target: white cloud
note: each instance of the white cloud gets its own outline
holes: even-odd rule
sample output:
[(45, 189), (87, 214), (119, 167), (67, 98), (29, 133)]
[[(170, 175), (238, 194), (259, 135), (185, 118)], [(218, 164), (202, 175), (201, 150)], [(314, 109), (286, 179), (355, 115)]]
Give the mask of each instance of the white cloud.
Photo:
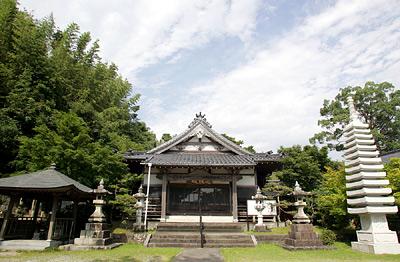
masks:
[(341, 1), (317, 15), (306, 18), (289, 32), (266, 43), (265, 48), (256, 54), (250, 62), (224, 75), (219, 76), (202, 85), (193, 87), (191, 94), (177, 111), (165, 113), (159, 118), (149, 120), (150, 125), (158, 133), (170, 132), (176, 133), (182, 130), (191, 119), (196, 111), (203, 111), (218, 131), (228, 133), (256, 146), (258, 150), (277, 149), (280, 145), (305, 144), (311, 136), (319, 130), (317, 123), (320, 108), (324, 99), (333, 98), (341, 87), (357, 84), (361, 85), (369, 80), (382, 81), (390, 81), (398, 85), (400, 84), (400, 58), (399, 54), (400, 32), (400, 10), (396, 1)]
[(21, 6), (33, 11), (35, 15), (41, 17), (46, 16), (53, 12), (57, 23), (64, 27), (72, 21), (77, 22), (84, 31), (90, 31), (94, 37), (100, 39), (101, 49), (105, 57), (117, 64), (124, 75), (135, 72), (140, 69), (170, 56), (183, 49), (192, 49), (208, 42), (212, 39), (229, 35), (238, 37), (244, 41), (249, 40), (255, 27), (256, 14), (261, 1), (257, 0), (242, 1), (238, 0), (233, 1), (215, 0), (180, 1), (176, 0), (162, 1), (142, 0), (132, 1), (125, 0), (115, 1), (96, 0), (86, 1), (57, 1), (51, 0), (33, 1), (21, 0)]
[[(342, 86), (360, 84), (368, 80), (393, 82), (396, 86), (400, 84), (400, 11), (397, 1), (351, 1), (343, 0), (317, 14), (304, 18), (288, 32), (272, 38), (261, 47), (248, 46), (246, 57), (253, 58), (227, 73), (220, 75), (200, 85), (191, 87), (189, 94), (178, 95), (174, 103), (178, 105), (177, 110), (168, 109), (162, 97), (143, 96), (142, 108), (150, 117), (144, 119), (157, 134), (180, 132), (189, 124), (196, 112), (203, 111), (217, 131), (228, 133), (256, 146), (258, 150), (276, 149), (281, 145), (304, 144), (318, 130), (317, 121), (323, 99), (333, 97)], [(21, 6), (36, 10), (34, 14), (40, 17), (53, 12), (57, 22), (63, 27), (71, 21), (77, 22), (84, 31), (89, 31), (101, 41), (103, 56), (117, 64), (124, 75), (129, 75), (131, 82), (138, 70), (167, 58), (171, 64), (180, 62), (181, 50), (188, 49), (193, 50), (213, 40), (229, 36), (239, 37), (246, 45), (254, 36), (257, 13), (268, 8), (260, 0), (246, 1), (152, 1), (148, 0), (136, 1), (67, 1), (33, 1), (21, 0)], [(155, 79), (160, 89), (169, 86), (162, 80)], [(269, 20), (264, 17), (262, 23)]]

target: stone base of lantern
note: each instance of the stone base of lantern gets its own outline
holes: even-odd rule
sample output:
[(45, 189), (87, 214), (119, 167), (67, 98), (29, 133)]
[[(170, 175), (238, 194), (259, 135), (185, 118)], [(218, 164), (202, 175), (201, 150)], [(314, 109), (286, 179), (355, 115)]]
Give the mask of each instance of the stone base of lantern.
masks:
[(269, 232), (272, 230), (270, 229), (265, 225), (263, 224), (264, 225), (260, 225), (256, 224), (255, 226), (254, 224), (254, 231), (259, 232)]
[(122, 243), (112, 243), (111, 233), (109, 229), (109, 225), (105, 223), (95, 223), (86, 223), (85, 230), (81, 230), (80, 237), (74, 239), (74, 244), (62, 246), (61, 249), (68, 250), (81, 250), (102, 249), (111, 249), (122, 245)]
[(312, 224), (292, 224), (291, 229), (288, 235), (288, 238), (285, 239), (282, 245), (283, 248), (291, 250), (312, 249), (330, 249), (332, 247), (324, 246), (322, 242), (314, 231)]
[(357, 231), (358, 242), (351, 242), (352, 249), (363, 252), (367, 253), (376, 254), (400, 254), (400, 245), (398, 242), (397, 235), (394, 231), (379, 232)]

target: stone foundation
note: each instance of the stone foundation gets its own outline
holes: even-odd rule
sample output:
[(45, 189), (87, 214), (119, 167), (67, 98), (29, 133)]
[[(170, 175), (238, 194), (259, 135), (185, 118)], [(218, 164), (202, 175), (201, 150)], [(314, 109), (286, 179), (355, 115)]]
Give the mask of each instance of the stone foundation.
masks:
[(312, 224), (292, 224), (291, 229), (288, 235), (288, 239), (287, 237), (281, 247), (292, 250), (303, 249), (325, 249), (330, 248), (323, 245), (322, 241), (320, 240), (318, 236), (314, 231)]
[(63, 247), (63, 249), (68, 250), (75, 250), (96, 249), (111, 249), (122, 244), (113, 243), (111, 236), (111, 233), (109, 229), (109, 225), (105, 223), (86, 223), (85, 230), (81, 230), (80, 237), (74, 239), (74, 245), (68, 245)]

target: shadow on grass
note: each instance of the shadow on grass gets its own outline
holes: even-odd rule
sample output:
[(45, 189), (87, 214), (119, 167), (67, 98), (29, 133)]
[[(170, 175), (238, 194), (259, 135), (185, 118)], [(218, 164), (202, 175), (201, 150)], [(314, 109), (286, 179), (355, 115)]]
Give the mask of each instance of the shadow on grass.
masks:
[[(130, 256), (122, 256), (124, 257), (120, 257), (118, 260), (114, 260), (112, 261), (121, 262), (140, 262), (141, 260), (136, 259)], [(155, 256), (148, 259), (146, 259), (146, 261), (151, 262), (162, 262), (162, 257), (158, 256)], [(92, 262), (106, 262), (111, 261), (108, 259), (94, 259), (96, 260), (92, 260)]]

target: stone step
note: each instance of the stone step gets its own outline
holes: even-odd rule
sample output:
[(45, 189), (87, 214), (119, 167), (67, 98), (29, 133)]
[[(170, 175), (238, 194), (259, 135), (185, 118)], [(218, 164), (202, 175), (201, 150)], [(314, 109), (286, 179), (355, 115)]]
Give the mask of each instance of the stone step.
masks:
[[(180, 232), (198, 232), (199, 230), (199, 223), (180, 223), (168, 222), (164, 222), (157, 225), (157, 231)], [(204, 232), (240, 232), (242, 231), (242, 227), (240, 224), (236, 223), (205, 223), (203, 224), (204, 228)]]
[[(166, 242), (168, 243), (149, 243), (149, 247), (173, 247), (192, 248), (201, 248), (200, 243), (178, 243), (174, 242), (170, 243)], [(208, 244), (206, 243), (205, 242), (204, 247), (209, 248), (213, 248), (232, 247), (254, 247), (254, 243), (241, 243), (233, 244), (223, 243), (225, 244), (219, 243), (212, 243)]]
[[(165, 232), (157, 232), (151, 237), (154, 238), (167, 238), (165, 239), (171, 238), (192, 239), (200, 239), (200, 235), (199, 233), (195, 234), (185, 233), (182, 234)], [(211, 234), (207, 233), (203, 235), (208, 239), (219, 239), (223, 238), (230, 239), (247, 239), (251, 237), (249, 235), (241, 234), (226, 234), (228, 233), (220, 234)]]
[[(176, 239), (166, 238), (162, 238), (158, 239), (158, 238), (153, 239), (152, 237), (151, 242), (152, 243), (172, 243), (170, 242), (179, 243), (199, 243), (200, 241), (200, 239), (182, 239), (174, 238)], [(205, 238), (204, 241), (204, 243), (228, 243), (226, 244), (233, 243), (231, 244), (236, 243), (234, 244), (241, 243), (248, 243), (252, 241), (251, 238), (245, 239), (209, 239)]]

